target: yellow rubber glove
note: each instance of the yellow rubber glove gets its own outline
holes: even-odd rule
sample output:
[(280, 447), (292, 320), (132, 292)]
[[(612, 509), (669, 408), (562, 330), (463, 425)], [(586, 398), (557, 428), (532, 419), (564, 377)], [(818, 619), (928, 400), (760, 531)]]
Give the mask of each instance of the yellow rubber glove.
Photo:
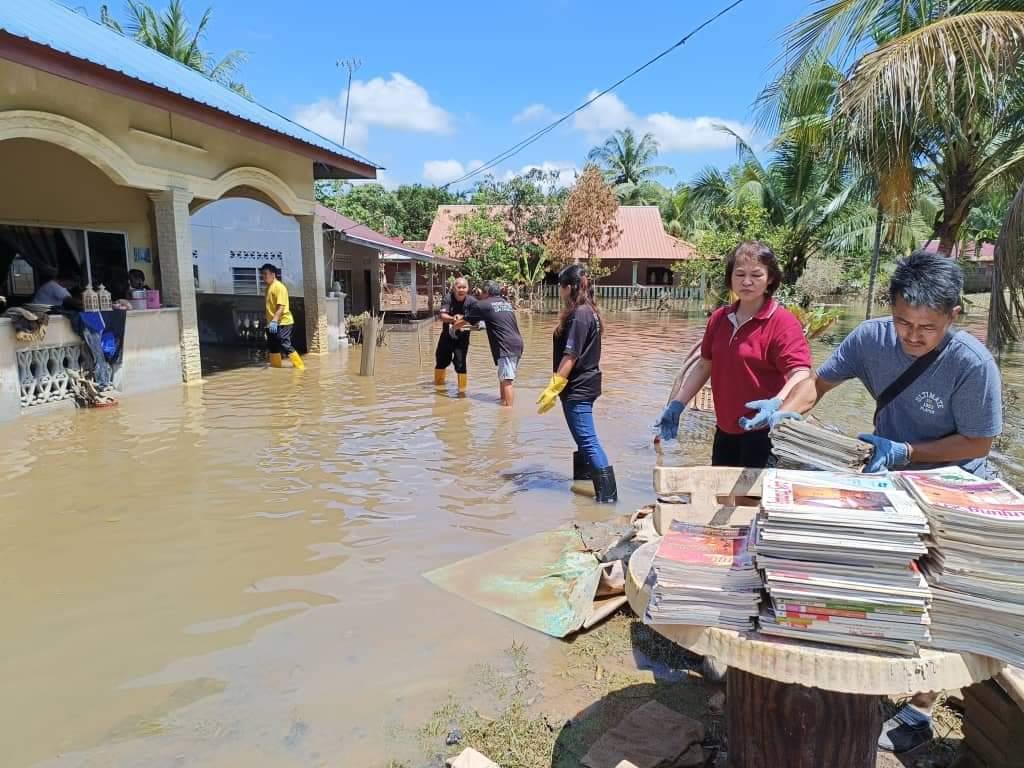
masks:
[(543, 414), (553, 407), (559, 395), (564, 389), (567, 384), (567, 379), (556, 374), (553, 374), (546, 388), (542, 392), (536, 401), (538, 405), (538, 414)]

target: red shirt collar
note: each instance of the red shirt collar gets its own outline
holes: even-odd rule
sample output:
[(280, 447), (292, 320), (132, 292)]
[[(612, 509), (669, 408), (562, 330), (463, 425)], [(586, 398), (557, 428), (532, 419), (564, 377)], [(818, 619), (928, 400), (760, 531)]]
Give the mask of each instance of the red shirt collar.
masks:
[[(779, 303), (773, 297), (769, 297), (755, 315), (751, 319), (761, 320), (770, 318), (778, 307)], [(739, 306), (739, 300), (732, 305), (729, 315), (735, 315)]]

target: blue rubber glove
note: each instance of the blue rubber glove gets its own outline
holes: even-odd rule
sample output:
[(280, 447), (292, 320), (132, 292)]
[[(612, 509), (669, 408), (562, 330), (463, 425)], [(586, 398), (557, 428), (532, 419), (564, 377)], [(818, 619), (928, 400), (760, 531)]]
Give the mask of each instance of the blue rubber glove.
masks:
[(677, 400), (672, 400), (664, 410), (655, 426), (659, 430), (659, 434), (662, 440), (669, 440), (676, 439), (678, 435), (679, 425), (680, 418), (686, 408), (683, 403)]
[(769, 429), (772, 430), (781, 422), (787, 420), (802, 420), (803, 416), (797, 412), (787, 411), (777, 411), (771, 414), (768, 421)]
[(910, 450), (908, 443), (896, 442), (871, 434), (859, 434), (858, 439), (872, 445), (874, 450), (864, 470), (865, 473), (872, 473), (890, 469), (904, 467), (909, 464)]
[(268, 323), (267, 327), (267, 331), (271, 334), (277, 334), (279, 329), (279, 325), (277, 321), (272, 320)]
[(777, 412), (782, 403), (781, 398), (772, 398), (747, 402), (744, 406), (748, 409), (756, 411), (754, 417), (740, 417), (737, 424), (745, 431), (749, 431), (762, 428), (770, 424), (770, 417)]

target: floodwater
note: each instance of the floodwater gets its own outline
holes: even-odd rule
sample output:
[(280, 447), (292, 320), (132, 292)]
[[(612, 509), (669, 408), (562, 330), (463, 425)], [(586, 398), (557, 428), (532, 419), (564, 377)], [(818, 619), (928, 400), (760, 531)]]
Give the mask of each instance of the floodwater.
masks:
[[(437, 393), (431, 383), (436, 328), (392, 334), (378, 355), (376, 379), (358, 378), (359, 348), (307, 362), (306, 372), (244, 368), (211, 375), (202, 386), (126, 399), (116, 409), (54, 412), (0, 428), (0, 605), (4, 614), (0, 641), (0, 761), (5, 766), (87, 767), (372, 766), (414, 749), (413, 730), (451, 690), (458, 693), (468, 667), (490, 661), (515, 642), (525, 642), (542, 658), (555, 656), (561, 644), (487, 612), (425, 582), (422, 572), (576, 519), (604, 519), (612, 512), (568, 491), (572, 443), (558, 410), (537, 417), (532, 403), (550, 375), (551, 315), (522, 316), (526, 348), (514, 409), (498, 408), (495, 374), (482, 335), (472, 340), (469, 398)], [(621, 513), (651, 501), (651, 430), (684, 353), (702, 331), (703, 317), (696, 308), (688, 314), (618, 313), (606, 317), (605, 392), (597, 407), (598, 430), (617, 470)], [(868, 426), (871, 406), (856, 383), (832, 393), (818, 414), (852, 431)], [(688, 413), (685, 444), (666, 448), (665, 462), (705, 463), (710, 454), (708, 417)], [(1022, 410), (1011, 401), (1001, 464), (1010, 478), (1023, 479)], [(831, 338), (814, 346), (817, 362), (854, 322), (851, 315)], [(1019, 359), (1010, 354), (1004, 371), (1019, 384)]]

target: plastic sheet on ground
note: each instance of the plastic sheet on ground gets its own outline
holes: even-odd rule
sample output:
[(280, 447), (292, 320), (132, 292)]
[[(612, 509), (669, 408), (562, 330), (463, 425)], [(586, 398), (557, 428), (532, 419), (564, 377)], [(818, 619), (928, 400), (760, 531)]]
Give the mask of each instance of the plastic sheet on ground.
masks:
[(625, 596), (618, 596), (595, 601), (602, 569), (597, 557), (587, 549), (579, 532), (572, 529), (562, 529), (537, 534), (497, 549), (437, 569), (424, 574), (429, 581), (482, 607), (554, 637), (564, 637), (609, 615), (625, 603)]

